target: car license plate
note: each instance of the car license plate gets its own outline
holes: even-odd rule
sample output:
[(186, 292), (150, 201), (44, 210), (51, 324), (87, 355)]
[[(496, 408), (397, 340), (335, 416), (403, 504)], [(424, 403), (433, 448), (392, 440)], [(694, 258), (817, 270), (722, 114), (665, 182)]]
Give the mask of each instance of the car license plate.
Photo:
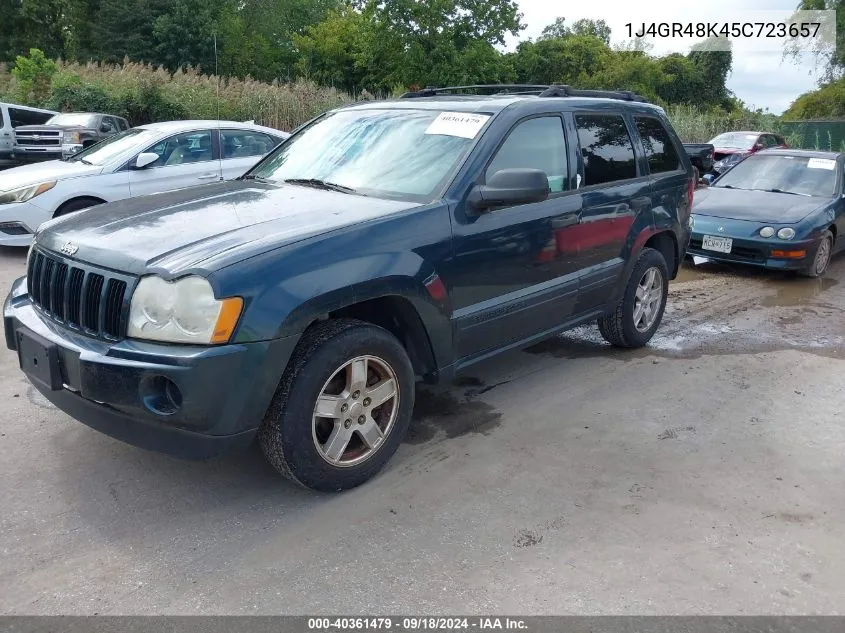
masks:
[(35, 334), (27, 331), (17, 330), (16, 334), (20, 367), (24, 373), (33, 380), (54, 391), (61, 390), (63, 386), (59, 362), (58, 349), (55, 345)]
[(732, 239), (723, 237), (704, 235), (702, 242), (702, 249), (725, 253), (730, 253), (732, 249)]

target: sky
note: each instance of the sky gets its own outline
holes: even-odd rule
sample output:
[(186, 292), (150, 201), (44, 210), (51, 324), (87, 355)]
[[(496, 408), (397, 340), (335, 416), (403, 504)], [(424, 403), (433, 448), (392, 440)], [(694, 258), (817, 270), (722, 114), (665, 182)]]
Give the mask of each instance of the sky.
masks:
[[(629, 39), (625, 24), (630, 23), (635, 26), (643, 23), (664, 22), (697, 22), (703, 19), (712, 22), (730, 22), (769, 18), (778, 14), (769, 13), (752, 14), (747, 11), (768, 10), (782, 10), (791, 14), (797, 4), (797, 0), (711, 0), (696, 7), (674, 0), (595, 0), (591, 2), (579, 2), (555, 0), (517, 0), (526, 26), (518, 38), (510, 38), (507, 43), (507, 49), (514, 49), (519, 40), (536, 39), (546, 25), (551, 24), (558, 17), (565, 17), (568, 25), (581, 18), (604, 19), (612, 29), (611, 46)], [(783, 57), (779, 42), (772, 40), (765, 44), (767, 51), (747, 41), (734, 40), (732, 71), (727, 80), (727, 87), (749, 107), (767, 109), (776, 114), (782, 113), (798, 95), (815, 88), (822, 69), (818, 67), (812, 55), (804, 54), (798, 62)], [(688, 45), (682, 45), (677, 41), (653, 40), (654, 46), (650, 54), (659, 55), (674, 52), (688, 53)]]

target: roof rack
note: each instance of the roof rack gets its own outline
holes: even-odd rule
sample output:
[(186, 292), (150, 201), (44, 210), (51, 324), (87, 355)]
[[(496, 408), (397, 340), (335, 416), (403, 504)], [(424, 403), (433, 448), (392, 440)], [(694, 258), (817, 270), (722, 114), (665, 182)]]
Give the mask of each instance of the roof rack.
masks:
[(572, 97), (603, 98), (637, 102), (648, 103), (647, 98), (630, 91), (613, 91), (576, 89), (566, 85), (506, 84), (484, 84), (480, 85), (454, 86), (448, 87), (427, 87), (420, 90), (405, 93), (399, 98), (413, 98), (430, 97), (445, 94), (477, 94), (500, 95), (534, 95), (542, 98), (555, 97)]

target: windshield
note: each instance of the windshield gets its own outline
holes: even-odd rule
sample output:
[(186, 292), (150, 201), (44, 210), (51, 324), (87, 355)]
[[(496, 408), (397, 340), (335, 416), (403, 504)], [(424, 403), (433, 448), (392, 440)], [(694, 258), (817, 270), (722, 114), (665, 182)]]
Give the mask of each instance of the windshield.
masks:
[(429, 199), (468, 150), (490, 115), (402, 109), (398, 110), (351, 110), (332, 113), (294, 136), (248, 175), (279, 182), (291, 179), (321, 181), (349, 189), (361, 194), (421, 201)]
[(775, 190), (782, 192), (811, 196), (831, 196), (835, 194), (836, 180), (836, 161), (832, 159), (782, 155), (761, 155), (757, 154), (745, 159), (730, 170), (715, 183), (714, 187), (728, 187), (768, 191)]
[(47, 122), (48, 125), (75, 126), (87, 127), (92, 128), (96, 127), (97, 118), (95, 115), (85, 114), (60, 114), (50, 118)]
[(760, 135), (756, 134), (742, 133), (737, 132), (733, 133), (727, 133), (721, 134), (712, 139), (708, 142), (718, 148), (745, 149), (751, 149), (757, 141)]
[(96, 165), (105, 165), (123, 153), (133, 149), (140, 150), (142, 146), (156, 138), (158, 134), (151, 130), (139, 128), (134, 128), (114, 135), (73, 155), (69, 160), (73, 162), (79, 161)]

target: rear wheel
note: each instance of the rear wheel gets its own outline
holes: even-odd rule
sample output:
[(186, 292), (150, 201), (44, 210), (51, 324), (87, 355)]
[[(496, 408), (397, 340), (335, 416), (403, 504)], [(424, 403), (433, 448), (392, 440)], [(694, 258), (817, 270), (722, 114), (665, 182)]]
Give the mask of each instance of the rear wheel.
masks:
[(668, 295), (668, 269), (664, 258), (656, 249), (646, 248), (639, 255), (619, 304), (613, 312), (599, 319), (598, 324), (600, 332), (607, 342), (619, 347), (634, 348), (643, 346), (652, 338), (662, 319)]
[(805, 270), (801, 271), (802, 275), (810, 277), (820, 277), (825, 273), (829, 265), (832, 253), (834, 240), (833, 235), (829, 229), (823, 235), (821, 240), (817, 248), (812, 262)]
[(354, 320), (345, 319), (325, 322), (308, 331), (298, 346), (265, 417), (259, 436), (260, 445), (267, 459), (281, 474), (306, 487), (324, 491), (338, 491), (360, 485), (378, 473), (400, 445), (409, 425), (414, 403), (414, 371), (405, 349), (393, 335), (380, 327)]

